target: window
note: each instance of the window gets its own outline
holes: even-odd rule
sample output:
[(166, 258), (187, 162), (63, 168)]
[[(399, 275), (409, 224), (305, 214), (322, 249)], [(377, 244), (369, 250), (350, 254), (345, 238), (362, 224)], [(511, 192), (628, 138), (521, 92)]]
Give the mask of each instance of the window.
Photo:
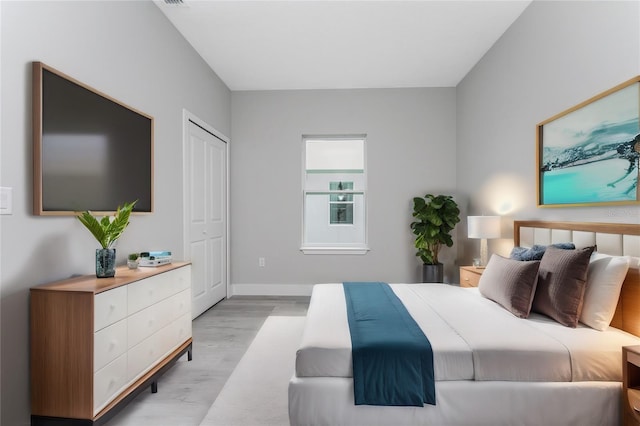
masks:
[(365, 135), (354, 136), (303, 136), (304, 152), (303, 234), (302, 249), (304, 253), (336, 253), (365, 254), (368, 249), (366, 242), (366, 212), (365, 206), (366, 184), (365, 161)]
[(345, 193), (341, 191), (353, 190), (353, 182), (341, 182), (330, 182), (329, 188), (332, 192), (330, 196), (329, 206), (330, 210), (330, 225), (343, 224), (353, 225), (353, 193)]

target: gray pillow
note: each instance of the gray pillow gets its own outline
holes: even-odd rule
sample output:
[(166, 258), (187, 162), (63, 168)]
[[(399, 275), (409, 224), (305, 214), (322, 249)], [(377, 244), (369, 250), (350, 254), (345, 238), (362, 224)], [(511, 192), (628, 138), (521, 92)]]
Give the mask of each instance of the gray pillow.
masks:
[[(530, 248), (520, 247), (514, 247), (511, 252), (510, 258), (522, 261), (537, 260), (541, 260), (542, 256), (544, 255), (545, 251), (548, 246), (542, 245), (534, 245)], [(559, 243), (553, 244), (550, 246), (562, 249), (575, 249), (575, 244), (570, 242), (568, 243)]]
[(586, 284), (586, 279), (590, 256), (596, 247), (589, 247), (573, 250), (564, 250), (553, 247), (548, 247), (540, 262), (538, 273), (538, 283), (533, 302), (532, 311), (538, 312), (548, 316), (564, 325), (575, 328), (578, 322), (582, 308)]
[(540, 261), (520, 261), (493, 254), (480, 279), (478, 287), (481, 294), (485, 297), (499, 304), (516, 316), (522, 318), (527, 318), (530, 312), (537, 282)]

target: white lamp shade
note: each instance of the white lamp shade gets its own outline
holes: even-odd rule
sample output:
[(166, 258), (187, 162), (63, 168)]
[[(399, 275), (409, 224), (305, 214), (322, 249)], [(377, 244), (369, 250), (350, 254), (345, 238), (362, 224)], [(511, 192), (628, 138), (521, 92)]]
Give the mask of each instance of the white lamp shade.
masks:
[(486, 239), (499, 238), (501, 235), (501, 220), (500, 216), (467, 216), (468, 226), (468, 238), (475, 238)]

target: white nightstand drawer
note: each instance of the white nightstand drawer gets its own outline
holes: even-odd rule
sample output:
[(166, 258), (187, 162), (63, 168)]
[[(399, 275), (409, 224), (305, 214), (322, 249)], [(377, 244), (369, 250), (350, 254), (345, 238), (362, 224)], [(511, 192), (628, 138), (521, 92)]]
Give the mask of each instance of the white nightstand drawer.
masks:
[(126, 352), (127, 348), (127, 320), (122, 320), (95, 333), (94, 338), (94, 372), (96, 372), (118, 357)]
[(127, 313), (127, 286), (123, 286), (97, 294), (94, 298), (94, 332), (96, 332), (107, 326), (116, 322), (126, 317)]

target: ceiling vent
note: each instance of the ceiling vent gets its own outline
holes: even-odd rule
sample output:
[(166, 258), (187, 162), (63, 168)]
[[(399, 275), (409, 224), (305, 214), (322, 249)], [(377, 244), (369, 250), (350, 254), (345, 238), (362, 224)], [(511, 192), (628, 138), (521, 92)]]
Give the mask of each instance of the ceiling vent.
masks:
[(184, 0), (164, 0), (164, 3), (168, 5), (182, 5), (184, 4)]

